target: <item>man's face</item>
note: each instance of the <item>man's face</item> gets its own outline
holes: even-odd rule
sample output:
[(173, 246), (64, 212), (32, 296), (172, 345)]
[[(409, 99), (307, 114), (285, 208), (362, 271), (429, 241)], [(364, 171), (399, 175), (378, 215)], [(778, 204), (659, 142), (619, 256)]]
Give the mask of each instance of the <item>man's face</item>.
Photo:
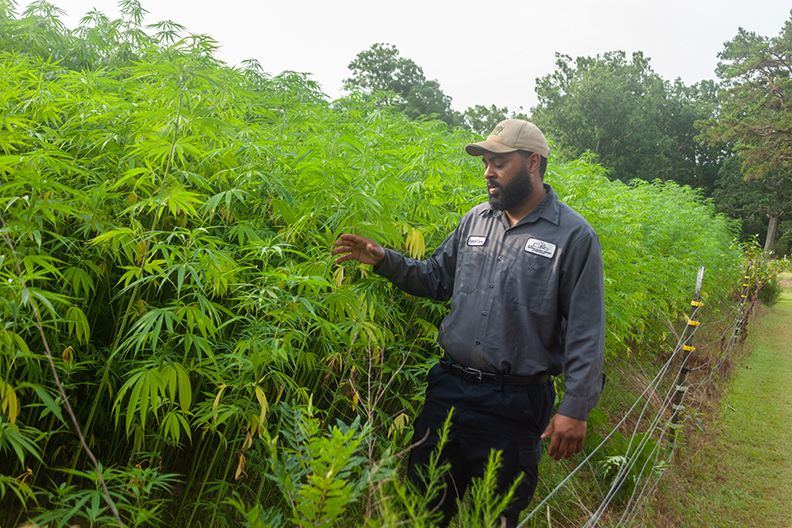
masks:
[(518, 152), (503, 154), (485, 153), (483, 157), (490, 204), (494, 209), (502, 211), (510, 210), (522, 204), (534, 192), (528, 168), (528, 158), (525, 158)]

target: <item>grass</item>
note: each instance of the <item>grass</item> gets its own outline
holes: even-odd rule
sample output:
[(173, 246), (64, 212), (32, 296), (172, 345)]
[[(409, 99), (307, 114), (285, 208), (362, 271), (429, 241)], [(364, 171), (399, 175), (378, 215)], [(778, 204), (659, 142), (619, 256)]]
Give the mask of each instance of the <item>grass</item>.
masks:
[(749, 353), (738, 368), (728, 392), (720, 404), (717, 414), (708, 424), (706, 432), (680, 452), (673, 477), (665, 482), (655, 505), (655, 526), (711, 527), (715, 528), (792, 527), (792, 388), (792, 275), (786, 274), (782, 282), (785, 288), (780, 301), (752, 324), (746, 346)]

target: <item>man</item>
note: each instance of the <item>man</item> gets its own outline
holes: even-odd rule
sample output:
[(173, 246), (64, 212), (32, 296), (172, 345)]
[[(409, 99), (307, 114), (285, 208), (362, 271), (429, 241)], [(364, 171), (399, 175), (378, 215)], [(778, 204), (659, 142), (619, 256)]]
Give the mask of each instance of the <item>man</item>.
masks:
[[(414, 425), (414, 440), (428, 438), (411, 452), (408, 473), (416, 482), (438, 440), (437, 432), (453, 407), (452, 424), (443, 456), (452, 464), (442, 508), (446, 525), (456, 511), (456, 497), (461, 497), (473, 477), (481, 477), (491, 449), (503, 451), (503, 462), (498, 479), (498, 491), (502, 494), (522, 471), (525, 475), (509, 508), (502, 513), (502, 526), (516, 527), (519, 513), (529, 504), (537, 485), (542, 439), (551, 438), (548, 455), (557, 460), (580, 453), (585, 438), (588, 415), (599, 399), (603, 384), (604, 334), (604, 283), (600, 244), (594, 231), (580, 215), (558, 200), (551, 187), (542, 183), (550, 151), (544, 136), (534, 124), (511, 118), (498, 124), (486, 141), (466, 145), (467, 154), (481, 156), (490, 200), (469, 210), (454, 231), (425, 262), (411, 259), (358, 235), (344, 234), (335, 243), (336, 263), (352, 259), (374, 266), (374, 271), (410, 294), (445, 300), (451, 298), (451, 309), (440, 326), (438, 340), (446, 355), (429, 373), (425, 404)], [(552, 377), (564, 372), (567, 390), (555, 416), (551, 418), (555, 395)]]

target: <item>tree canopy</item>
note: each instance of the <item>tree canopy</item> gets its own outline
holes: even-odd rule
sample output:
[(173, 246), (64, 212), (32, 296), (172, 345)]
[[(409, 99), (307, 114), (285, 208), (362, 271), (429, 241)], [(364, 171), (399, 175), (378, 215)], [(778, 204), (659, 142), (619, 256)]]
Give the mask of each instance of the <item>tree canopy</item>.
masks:
[(649, 59), (640, 52), (634, 53), (629, 61), (623, 51), (614, 51), (592, 57), (579, 57), (557, 54), (556, 71), (537, 80), (538, 106), (533, 109), (533, 119), (545, 132), (556, 140), (561, 151), (574, 158), (589, 152), (595, 154), (598, 161), (609, 169), (611, 178), (626, 181), (637, 178), (649, 181), (658, 178), (664, 181), (672, 180), (711, 192), (724, 151), (716, 147), (705, 148), (693, 139), (697, 133), (693, 125), (696, 120), (711, 117), (714, 111), (716, 87), (711, 81), (687, 87), (679, 80), (673, 83), (664, 80), (652, 70)]
[(438, 118), (452, 126), (459, 126), (480, 135), (486, 135), (501, 121), (508, 118), (527, 118), (521, 108), (510, 113), (508, 107), (499, 107), (494, 104), (489, 106), (477, 104), (461, 113), (450, 108), (452, 99), (443, 92), (437, 80), (428, 80), (423, 71), (413, 60), (403, 57), (394, 45), (376, 42), (370, 49), (360, 52), (349, 65), (352, 76), (344, 81), (347, 90), (360, 89), (372, 94), (378, 93), (383, 104), (397, 108), (412, 119)]
[(780, 35), (771, 39), (740, 28), (736, 37), (725, 44), (725, 48), (719, 55), (718, 75), (724, 82), (726, 89), (720, 98), (721, 106), (718, 118), (702, 123), (705, 131), (703, 137), (710, 140), (731, 142), (744, 158), (743, 167), (748, 177), (761, 177), (772, 171), (790, 169), (792, 164), (792, 18), (786, 21)]
[[(741, 155), (743, 173), (747, 179), (757, 179), (765, 190), (762, 200), (755, 201), (755, 207), (768, 215), (769, 221), (765, 250), (773, 248), (780, 219), (792, 209), (792, 196), (788, 191), (792, 156), (792, 17), (785, 23), (778, 37), (768, 38), (740, 28), (734, 39), (726, 43), (723, 51), (719, 54), (720, 62), (716, 71), (726, 86), (720, 97), (720, 109), (718, 117), (700, 123), (704, 131), (701, 137), (711, 143), (728, 142)], [(759, 187), (746, 184), (741, 189), (748, 196), (755, 196), (751, 189)], [(768, 198), (767, 191), (774, 196)]]
[(367, 50), (360, 52), (348, 66), (353, 75), (344, 81), (346, 89), (359, 88), (373, 93), (378, 92), (392, 95), (385, 95), (384, 103), (398, 107), (412, 119), (435, 115), (450, 125), (460, 125), (460, 115), (451, 109), (451, 98), (442, 92), (439, 82), (435, 80), (427, 80), (422, 68), (410, 59), (401, 56), (397, 48), (393, 45), (382, 43), (375, 43)]

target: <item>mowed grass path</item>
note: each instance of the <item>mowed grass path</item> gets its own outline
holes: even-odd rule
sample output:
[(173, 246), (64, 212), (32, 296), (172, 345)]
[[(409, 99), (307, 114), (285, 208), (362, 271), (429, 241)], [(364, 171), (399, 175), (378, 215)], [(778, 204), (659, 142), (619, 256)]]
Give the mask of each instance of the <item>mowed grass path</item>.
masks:
[(750, 326), (747, 344), (750, 355), (736, 373), (733, 383), (721, 405), (720, 416), (709, 431), (712, 437), (694, 456), (700, 459), (687, 461), (696, 476), (688, 484), (687, 497), (681, 499), (686, 527), (735, 527), (792, 528), (792, 281), (787, 273), (784, 282), (786, 286), (781, 301), (766, 312), (766, 316)]

